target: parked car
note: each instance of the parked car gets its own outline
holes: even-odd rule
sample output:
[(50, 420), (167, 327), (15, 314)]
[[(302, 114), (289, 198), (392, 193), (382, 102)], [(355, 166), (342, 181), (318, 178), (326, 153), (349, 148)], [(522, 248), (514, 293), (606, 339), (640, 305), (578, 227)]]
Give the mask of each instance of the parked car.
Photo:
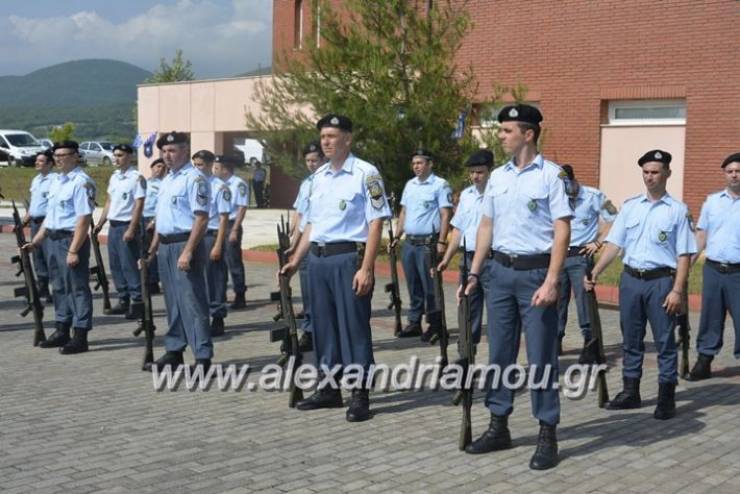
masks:
[(38, 139), (39, 143), (47, 149), (49, 149), (53, 147), (53, 142), (49, 139), (46, 138), (42, 139)]
[(13, 166), (34, 166), (36, 155), (46, 149), (32, 134), (22, 130), (0, 130), (0, 165)]
[(106, 141), (87, 141), (80, 144), (80, 150), (84, 157), (88, 165), (94, 166), (101, 165), (108, 166), (112, 164), (114, 159), (113, 154), (113, 150), (114, 144)]

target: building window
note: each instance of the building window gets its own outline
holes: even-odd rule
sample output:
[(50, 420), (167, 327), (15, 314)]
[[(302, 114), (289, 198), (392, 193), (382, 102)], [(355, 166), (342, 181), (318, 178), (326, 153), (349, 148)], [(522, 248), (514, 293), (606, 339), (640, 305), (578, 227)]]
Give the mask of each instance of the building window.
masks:
[(294, 20), (294, 47), (297, 49), (302, 49), (302, 43), (304, 30), (303, 29), (303, 0), (297, 0), (295, 5)]
[(633, 100), (629, 101), (611, 101), (609, 104), (609, 125), (649, 125), (682, 124), (686, 124), (686, 104), (685, 100)]

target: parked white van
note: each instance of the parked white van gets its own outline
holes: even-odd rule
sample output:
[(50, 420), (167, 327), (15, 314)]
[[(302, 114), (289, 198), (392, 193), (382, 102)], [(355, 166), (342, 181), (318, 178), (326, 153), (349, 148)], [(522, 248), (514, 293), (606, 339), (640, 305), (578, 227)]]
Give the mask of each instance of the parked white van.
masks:
[(0, 166), (34, 166), (36, 155), (46, 149), (33, 135), (25, 131), (19, 130), (6, 130), (0, 129)]

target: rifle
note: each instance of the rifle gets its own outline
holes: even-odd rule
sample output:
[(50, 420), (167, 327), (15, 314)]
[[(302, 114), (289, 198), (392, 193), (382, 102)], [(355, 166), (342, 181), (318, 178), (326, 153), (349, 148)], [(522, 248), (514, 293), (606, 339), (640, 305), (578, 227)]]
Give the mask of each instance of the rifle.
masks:
[(430, 340), (430, 344), (434, 344), (439, 340), (440, 349), (441, 363), (443, 370), (448, 364), (447, 348), (449, 341), (449, 334), (447, 328), (444, 301), (444, 295), (442, 277), (442, 273), (435, 269), (439, 262), (435, 240), (437, 234), (433, 234), (431, 243), (427, 245), (427, 254), (430, 267), (434, 270), (433, 283), (435, 309), (431, 311), (427, 314), (427, 319), (432, 329), (435, 333)]
[[(591, 325), (592, 337), (586, 346), (595, 346), (596, 364), (606, 364), (606, 359), (603, 342), (603, 333), (600, 318), (597, 299), (594, 290), (590, 290), (585, 292), (586, 303), (589, 320)], [(606, 377), (606, 369), (597, 371), (597, 396), (599, 408), (603, 408), (609, 399)], [(592, 277), (593, 262), (591, 258), (587, 259), (586, 276), (590, 281)]]
[(391, 246), (394, 240), (393, 225), (393, 216), (395, 201), (395, 196), (392, 192), (388, 200), (392, 215), (388, 222), (389, 246), (389, 252), (391, 276), (391, 282), (385, 285), (385, 292), (389, 293), (390, 302), (387, 309), (394, 309), (395, 324), (394, 335), (397, 336), (402, 332), (401, 309), (402, 311), (397, 266), (397, 246)]
[(688, 301), (688, 282), (686, 282), (683, 288), (682, 299), (681, 303), (682, 307), (682, 311), (677, 317), (677, 322), (679, 338), (679, 342), (681, 349), (681, 353), (679, 367), (679, 374), (682, 378), (686, 379), (689, 374), (689, 360), (690, 338), (689, 308)]
[(106, 273), (100, 249), (100, 245), (98, 241), (98, 235), (95, 231), (95, 224), (93, 219), (91, 217), (90, 230), (90, 237), (96, 264), (96, 265), (90, 268), (90, 274), (95, 276), (94, 280), (98, 281), (94, 287), (95, 292), (99, 289), (102, 289), (104, 308), (104, 313), (108, 313), (111, 309), (111, 304), (109, 294), (109, 282)]
[(288, 275), (278, 274), (280, 291), (282, 312), (286, 323), (286, 325), (271, 330), (270, 334), (271, 338), (271, 342), (282, 341), (286, 344), (285, 352), (278, 361), (278, 365), (283, 366), (289, 362), (291, 356), (294, 357), (294, 368), (290, 369), (289, 376), (290, 381), (289, 390), (289, 408), (295, 408), (297, 402), (303, 399), (303, 393), (301, 389), (297, 387), (294, 378), (293, 369), (297, 368), (302, 364), (303, 356), (299, 348), (298, 333), (291, 297), (291, 292)]
[[(281, 215), (280, 223), (277, 226), (278, 246), (276, 250), (280, 270), (289, 261), (286, 252), (290, 247), (290, 219), (285, 220), (285, 218)], [(270, 295), (271, 301), (277, 302), (277, 312), (273, 317), (273, 321), (276, 322), (284, 317), (284, 313), (280, 291), (273, 291)]]
[(156, 328), (153, 321), (153, 316), (152, 301), (148, 283), (148, 272), (149, 268), (148, 261), (148, 252), (150, 240), (145, 228), (143, 228), (141, 235), (140, 275), (142, 288), (142, 292), (143, 312), (141, 322), (141, 326), (134, 331), (134, 335), (137, 336), (143, 331), (145, 334), (145, 349), (142, 367), (142, 370), (147, 370), (147, 364), (151, 364), (154, 360), (153, 355), (153, 350), (154, 332)]
[(472, 331), (472, 326), (470, 302), (469, 296), (465, 294), (465, 286), (467, 282), (468, 274), (467, 256), (465, 255), (466, 249), (466, 243), (463, 239), (463, 264), (462, 269), (463, 289), (460, 303), (458, 307), (458, 324), (460, 329), (459, 346), (460, 346), (461, 358), (458, 362), (463, 368), (463, 375), (465, 380), (460, 391), (461, 396), (460, 400), (462, 408), (462, 420), (458, 446), (461, 451), (472, 442), (471, 411), (473, 399), (473, 391), (472, 387), (467, 386), (468, 376), (473, 370), (475, 355), (474, 345)]
[(46, 339), (43, 327), (43, 306), (40, 300), (38, 289), (33, 269), (28, 251), (22, 248), (28, 242), (26, 242), (23, 224), (19, 213), (14, 201), (12, 201), (14, 226), (14, 232), (16, 236), (17, 244), (20, 249), (20, 254), (11, 258), (12, 263), (18, 264), (18, 271), (15, 276), (24, 275), (25, 286), (14, 290), (15, 297), (26, 297), (27, 305), (20, 314), (22, 317), (26, 317), (28, 313), (33, 312), (34, 324), (34, 333), (33, 346), (37, 346)]

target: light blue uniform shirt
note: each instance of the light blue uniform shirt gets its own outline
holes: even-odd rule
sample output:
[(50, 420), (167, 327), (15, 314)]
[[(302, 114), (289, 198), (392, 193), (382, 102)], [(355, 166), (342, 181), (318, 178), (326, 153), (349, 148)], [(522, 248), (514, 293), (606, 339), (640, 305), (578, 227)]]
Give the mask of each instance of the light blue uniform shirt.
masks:
[(47, 213), (43, 225), (50, 230), (59, 230), (74, 231), (79, 217), (93, 214), (95, 204), (95, 183), (77, 166), (76, 168), (66, 174), (60, 173), (53, 178), (49, 191)]
[(28, 213), (30, 217), (37, 218), (46, 216), (47, 212), (49, 190), (54, 179), (58, 174), (51, 172), (45, 176), (38, 174), (32, 181), (30, 188), (30, 203)]
[(678, 256), (696, 253), (696, 243), (691, 228), (687, 205), (676, 200), (667, 193), (659, 200), (651, 203), (645, 194), (628, 199), (625, 202), (612, 227), (606, 241), (623, 249), (623, 262), (633, 268), (646, 270), (667, 267), (676, 269)]
[(303, 180), (300, 185), (298, 194), (293, 206), (293, 207), (301, 216), (300, 224), (298, 226), (300, 232), (303, 232), (307, 223), (308, 212), (310, 204), (310, 197), (312, 186), (313, 174)]
[(195, 213), (209, 213), (210, 189), (206, 176), (189, 162), (175, 172), (169, 171), (163, 180), (160, 189), (155, 220), (157, 233), (164, 235), (171, 235), (181, 233), (187, 233), (192, 230), (195, 217)]
[(249, 203), (249, 186), (245, 181), (236, 175), (232, 175), (229, 179), (225, 181), (226, 185), (229, 187), (231, 194), (231, 202), (232, 210), (229, 216), (229, 220), (234, 220), (240, 207), (248, 207)]
[(219, 178), (211, 175), (209, 179), (211, 190), (211, 195), (208, 230), (218, 230), (220, 222), (220, 216), (224, 214), (230, 214), (232, 210), (231, 201), (231, 192), (225, 182)]
[(307, 222), (312, 224), (310, 242), (325, 243), (346, 241), (367, 242), (369, 225), (373, 220), (391, 218), (391, 213), (385, 195), (382, 178), (376, 167), (350, 154), (343, 164), (341, 169), (335, 172), (331, 167), (331, 163), (327, 163), (318, 169), (314, 175)]
[(482, 213), (493, 220), (493, 231), (492, 248), (510, 255), (528, 255), (550, 253), (554, 236), (554, 221), (563, 218), (572, 218), (574, 213), (569, 204), (564, 182), (564, 173), (559, 166), (538, 154), (533, 161), (520, 171), (512, 160), (493, 171), (488, 182), (482, 207)]
[(440, 231), (441, 225), (440, 208), (452, 207), (452, 191), (447, 181), (431, 173), (423, 183), (417, 176), (407, 182), (404, 188), (400, 204), (405, 208), (405, 216), (403, 229), (406, 234), (413, 235), (428, 235)]
[(158, 196), (162, 181), (160, 178), (151, 178), (147, 180), (146, 194), (142, 216), (146, 218), (150, 218), (155, 216)]
[(617, 215), (617, 210), (601, 191), (592, 187), (580, 185), (575, 205), (575, 215), (571, 222), (571, 237), (570, 246), (582, 246), (596, 240), (598, 236), (599, 218), (608, 223), (613, 223)]
[(134, 206), (136, 200), (145, 198), (146, 194), (146, 180), (135, 168), (129, 167), (126, 171), (117, 170), (111, 175), (107, 191), (110, 200), (108, 214), (108, 219), (116, 221), (130, 221), (132, 218)]
[(479, 193), (475, 185), (471, 185), (462, 191), (458, 205), (450, 224), (455, 228), (462, 232), (461, 247), (463, 246), (463, 239), (467, 252), (474, 252), (476, 247), (477, 231), (480, 223), (481, 215), (481, 208), (484, 198), (484, 193)]
[(253, 181), (260, 182), (264, 182), (266, 178), (266, 170), (263, 168), (255, 168), (254, 172), (253, 173)]
[(706, 257), (716, 262), (733, 264), (740, 263), (740, 198), (733, 198), (727, 191), (726, 189), (708, 196), (702, 208), (698, 224), (698, 228), (705, 231), (707, 240), (706, 247)]

